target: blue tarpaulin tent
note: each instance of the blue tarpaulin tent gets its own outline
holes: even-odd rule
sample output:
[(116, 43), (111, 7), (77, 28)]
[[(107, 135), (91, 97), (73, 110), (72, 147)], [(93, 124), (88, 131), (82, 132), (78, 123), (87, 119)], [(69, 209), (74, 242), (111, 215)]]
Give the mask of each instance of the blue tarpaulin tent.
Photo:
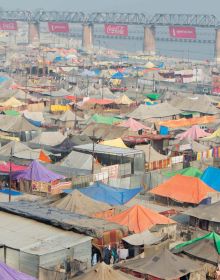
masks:
[(117, 72), (110, 77), (113, 79), (123, 79), (124, 77), (124, 76), (121, 72)]
[(208, 167), (204, 172), (201, 177), (201, 180), (205, 183), (212, 188), (217, 191), (220, 191), (220, 169), (215, 167)]
[(108, 185), (101, 183), (97, 182), (92, 185), (88, 187), (80, 189), (78, 190), (83, 194), (88, 196), (93, 199), (96, 200), (112, 205), (122, 205), (126, 203), (130, 200), (142, 190), (142, 188), (140, 187), (133, 189), (125, 189), (112, 187)]

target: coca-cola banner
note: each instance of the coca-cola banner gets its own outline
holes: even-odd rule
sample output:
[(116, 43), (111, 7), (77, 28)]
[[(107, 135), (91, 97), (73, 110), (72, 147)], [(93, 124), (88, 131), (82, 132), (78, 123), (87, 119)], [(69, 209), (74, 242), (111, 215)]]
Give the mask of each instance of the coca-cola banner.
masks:
[(104, 30), (106, 35), (115, 36), (128, 36), (128, 27), (127, 25), (123, 25), (109, 24), (105, 24), (105, 26)]
[(170, 25), (169, 30), (170, 37), (175, 38), (179, 38), (192, 39), (196, 39), (196, 31), (195, 27), (191, 27), (177, 26), (171, 26)]
[(69, 27), (68, 23), (60, 22), (48, 22), (48, 24), (49, 32), (54, 33), (68, 33), (69, 31)]
[(13, 21), (14, 22), (9, 21), (11, 22), (7, 21), (9, 22), (5, 21), (0, 21), (0, 30), (5, 31), (16, 31), (17, 29), (17, 22)]

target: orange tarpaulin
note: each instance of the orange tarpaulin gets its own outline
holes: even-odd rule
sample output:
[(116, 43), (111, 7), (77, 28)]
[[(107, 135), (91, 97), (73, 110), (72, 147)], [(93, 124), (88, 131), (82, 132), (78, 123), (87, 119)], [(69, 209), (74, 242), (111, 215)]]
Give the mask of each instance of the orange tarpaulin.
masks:
[(114, 100), (110, 99), (101, 99), (91, 98), (89, 99), (85, 102), (90, 103), (101, 105), (105, 105), (112, 104), (114, 103)]
[(158, 122), (159, 125), (161, 126), (165, 126), (170, 128), (174, 128), (190, 126), (202, 124), (211, 123), (215, 121), (215, 117), (213, 116), (206, 116), (202, 117), (197, 117), (189, 119), (182, 118), (177, 120), (171, 120)]
[(168, 224), (173, 224), (176, 222), (166, 217), (151, 210), (140, 205), (134, 205), (134, 206), (123, 212), (115, 216), (106, 219), (108, 220), (108, 221), (120, 224), (128, 227), (130, 232), (131, 231), (137, 233), (138, 233), (142, 232), (151, 228), (155, 225)]
[(197, 177), (192, 177), (180, 175), (178, 174), (170, 179), (149, 191), (152, 194), (159, 195), (157, 196), (167, 197), (180, 202), (184, 202), (188, 203), (199, 204), (203, 199), (207, 198), (209, 193), (216, 192)]
[(39, 156), (39, 160), (43, 162), (50, 163), (51, 163), (51, 158), (50, 160), (49, 156), (47, 156), (41, 149)]

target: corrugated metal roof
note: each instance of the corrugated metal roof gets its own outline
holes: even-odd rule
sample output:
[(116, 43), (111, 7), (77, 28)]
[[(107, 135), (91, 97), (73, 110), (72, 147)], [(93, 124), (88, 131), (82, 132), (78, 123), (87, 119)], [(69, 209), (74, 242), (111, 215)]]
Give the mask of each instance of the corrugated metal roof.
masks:
[(83, 243), (87, 241), (91, 240), (91, 238), (82, 234), (67, 231), (29, 219), (21, 217), (16, 215), (0, 212), (0, 241), (7, 246), (31, 254), (42, 255), (58, 251), (67, 248), (69, 248), (77, 244)]

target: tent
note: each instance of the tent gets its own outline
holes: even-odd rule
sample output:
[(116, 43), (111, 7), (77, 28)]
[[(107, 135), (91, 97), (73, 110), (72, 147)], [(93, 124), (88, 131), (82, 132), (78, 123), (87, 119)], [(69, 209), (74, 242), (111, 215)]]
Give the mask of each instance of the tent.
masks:
[(180, 141), (184, 139), (188, 139), (197, 140), (200, 138), (202, 138), (210, 135), (210, 134), (206, 132), (197, 125), (195, 125), (193, 126), (186, 131), (175, 136), (177, 137)]
[(150, 245), (159, 243), (162, 239), (162, 237), (158, 237), (152, 233), (148, 230), (144, 231), (143, 232), (130, 235), (127, 236), (122, 238), (122, 240), (131, 245), (134, 246)]
[(52, 207), (56, 207), (64, 210), (76, 213), (83, 215), (91, 216), (96, 213), (99, 212), (106, 211), (112, 208), (111, 206), (105, 203), (99, 202), (96, 201), (83, 194), (77, 190), (73, 190), (72, 192), (65, 197), (51, 204)]
[(204, 260), (205, 262), (209, 262), (213, 263), (216, 265), (220, 264), (219, 263), (220, 247), (220, 236), (216, 233), (212, 232), (202, 236), (185, 242), (177, 245), (173, 250), (174, 253), (184, 253), (195, 258), (197, 258), (200, 260)]
[(26, 104), (24, 103), (23, 103), (15, 98), (16, 97), (12, 97), (10, 98), (4, 102), (2, 102), (1, 101), (0, 106), (5, 107), (10, 107), (14, 108), (23, 106), (24, 105)]
[(34, 112), (24, 111), (24, 117), (31, 123), (36, 126), (40, 127), (45, 121), (43, 114), (43, 112)]
[(143, 120), (155, 118), (162, 118), (169, 117), (177, 115), (178, 115), (182, 112), (180, 110), (172, 106), (166, 102), (158, 104), (157, 104), (153, 106), (148, 106), (141, 104), (139, 107), (129, 114), (127, 116), (135, 119)]
[(33, 277), (18, 271), (10, 267), (6, 264), (2, 262), (0, 262), (0, 279), (3, 280), (37, 280), (37, 279)]
[(138, 279), (134, 277), (126, 274), (117, 270), (114, 270), (111, 266), (107, 265), (103, 262), (102, 262), (93, 267), (89, 270), (83, 274), (78, 277), (75, 278), (75, 280), (93, 280), (91, 279), (98, 280), (136, 280)]
[(73, 151), (65, 158), (64, 159), (60, 165), (63, 166), (80, 169), (89, 170), (91, 171), (92, 170), (92, 166), (93, 156), (89, 154), (82, 153), (75, 151)]
[[(34, 150), (30, 148), (24, 144), (20, 142), (14, 141), (12, 141), (7, 144), (1, 147), (0, 150), (0, 158), (9, 159), (12, 153), (13, 158), (15, 158), (27, 160), (33, 160), (40, 159), (41, 156), (41, 161), (45, 161), (48, 162), (49, 157), (41, 150)], [(42, 160), (43, 158), (43, 153), (46, 158), (46, 160)]]
[(121, 72), (118, 72), (114, 73), (111, 77), (111, 79), (123, 79), (124, 77), (124, 76)]
[(68, 110), (62, 114), (58, 119), (59, 121), (64, 122), (76, 121), (83, 120), (81, 117), (75, 115), (75, 113), (70, 110)]
[(142, 188), (127, 189), (119, 188), (115, 188), (108, 185), (101, 183), (97, 182), (92, 185), (88, 187), (80, 189), (80, 192), (88, 196), (93, 199), (112, 205), (122, 205), (126, 203), (139, 193), (142, 189)]
[(218, 139), (220, 139), (220, 128), (215, 131), (215, 132), (208, 136), (203, 138), (203, 139), (200, 140), (205, 141), (212, 141)]
[(126, 146), (121, 138), (115, 138), (117, 139), (108, 140), (100, 142), (99, 144), (109, 146), (123, 148), (127, 148), (127, 146)]
[(111, 125), (115, 123), (119, 123), (120, 121), (120, 119), (115, 117), (107, 116), (103, 116), (96, 114), (94, 114), (91, 119), (93, 121), (97, 123), (106, 124)]
[(169, 178), (174, 176), (178, 174), (186, 176), (196, 177), (201, 178), (202, 174), (202, 172), (198, 169), (195, 167), (189, 167), (187, 168), (186, 168), (179, 170), (163, 173), (163, 175)]
[(0, 130), (13, 133), (18, 133), (26, 131), (38, 131), (39, 129), (39, 127), (37, 127), (31, 124), (25, 117), (21, 116), (15, 116), (17, 117), (11, 116), (4, 116), (4, 115), (0, 117)]
[(114, 100), (116, 104), (123, 105), (127, 105), (129, 106), (135, 102), (129, 98), (124, 94), (125, 95), (123, 95), (119, 97)]
[(208, 167), (204, 172), (201, 177), (201, 180), (206, 184), (212, 188), (217, 191), (220, 191), (220, 169), (215, 167)]
[(127, 127), (132, 131), (136, 132), (140, 130), (150, 130), (150, 128), (135, 120), (131, 118), (127, 119), (129, 120), (125, 120), (119, 124), (117, 125), (123, 127)]
[(20, 180), (26, 180), (31, 181), (44, 182), (48, 183), (57, 180), (64, 179), (64, 176), (57, 174), (49, 170), (38, 162), (39, 161), (34, 160), (28, 167), (27, 169), (23, 171), (16, 174), (13, 174), (13, 179)]
[(162, 225), (175, 224), (176, 222), (166, 217), (140, 205), (134, 205), (134, 206), (123, 212), (119, 214), (112, 217), (107, 218), (108, 221), (120, 224), (121, 225), (127, 226), (131, 232), (139, 233), (149, 229), (156, 225)]
[(168, 159), (166, 158), (168, 157), (159, 153), (149, 144), (147, 145), (139, 145), (135, 146), (135, 149), (143, 151), (145, 154), (145, 160), (147, 163), (157, 161)]
[(209, 196), (209, 193), (215, 192), (215, 191), (198, 178), (196, 177), (185, 176), (178, 174), (176, 175), (165, 182), (156, 187), (149, 191), (152, 194), (164, 197), (170, 198), (173, 200), (185, 203), (199, 204), (200, 202)]
[(43, 132), (39, 135), (33, 139), (29, 142), (30, 146), (36, 146), (34, 145), (40, 146), (42, 145), (53, 146), (57, 145), (63, 142), (66, 138), (63, 134), (58, 131), (50, 132), (51, 131), (47, 131)]
[(179, 279), (183, 276), (188, 275), (189, 273), (201, 270), (200, 266), (193, 261), (188, 259), (177, 256), (172, 253), (166, 249), (160, 250), (151, 254), (144, 258), (134, 259), (128, 260), (122, 263), (116, 264), (117, 267), (125, 269), (129, 271), (137, 272), (143, 275), (149, 275), (154, 278), (159, 279), (164, 279), (168, 280)]

